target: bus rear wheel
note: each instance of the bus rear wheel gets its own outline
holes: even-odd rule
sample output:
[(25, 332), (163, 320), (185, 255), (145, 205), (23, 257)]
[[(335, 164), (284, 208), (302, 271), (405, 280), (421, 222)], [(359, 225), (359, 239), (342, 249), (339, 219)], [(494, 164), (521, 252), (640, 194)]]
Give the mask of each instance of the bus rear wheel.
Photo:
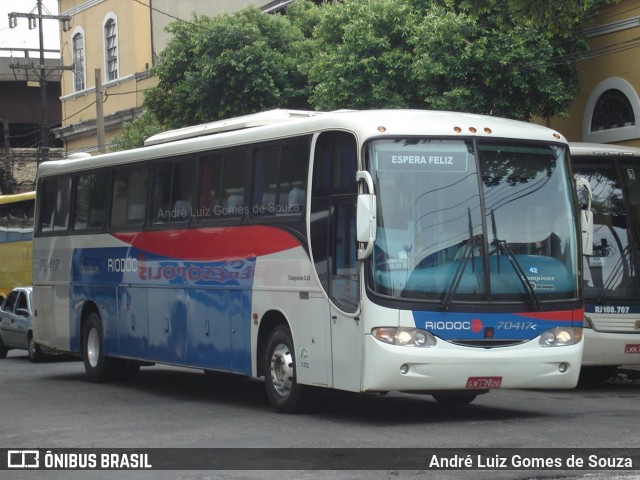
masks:
[(40, 346), (34, 341), (33, 336), (29, 336), (28, 347), (28, 354), (30, 361), (36, 363), (42, 361), (42, 352)]
[(306, 392), (305, 386), (297, 384), (295, 352), (290, 332), (286, 327), (281, 325), (275, 328), (269, 338), (265, 351), (265, 381), (267, 397), (277, 413), (294, 413), (301, 410)]
[(113, 360), (104, 356), (104, 341), (102, 323), (98, 314), (92, 311), (87, 318), (83, 331), (83, 356), (86, 376), (89, 381), (97, 383), (110, 380), (113, 368)]
[(5, 345), (1, 337), (0, 338), (0, 359), (3, 359), (7, 357), (8, 351), (9, 350)]

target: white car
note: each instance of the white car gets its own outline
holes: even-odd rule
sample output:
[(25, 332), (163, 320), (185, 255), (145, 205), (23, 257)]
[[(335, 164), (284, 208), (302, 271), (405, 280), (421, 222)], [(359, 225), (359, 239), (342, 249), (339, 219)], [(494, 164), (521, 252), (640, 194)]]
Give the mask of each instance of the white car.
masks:
[(32, 320), (32, 287), (15, 287), (7, 296), (0, 307), (0, 358), (6, 358), (8, 350), (13, 349), (21, 349), (28, 350), (29, 357), (31, 361), (36, 362), (42, 358), (42, 351), (40, 347), (33, 339)]

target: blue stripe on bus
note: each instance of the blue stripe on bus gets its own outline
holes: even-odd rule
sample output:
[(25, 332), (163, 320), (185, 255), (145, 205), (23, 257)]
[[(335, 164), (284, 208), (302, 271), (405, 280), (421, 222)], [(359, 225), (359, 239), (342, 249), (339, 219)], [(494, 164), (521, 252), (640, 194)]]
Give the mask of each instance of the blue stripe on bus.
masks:
[(445, 340), (478, 340), (482, 339), (509, 340), (525, 340), (534, 338), (549, 329), (559, 326), (573, 326), (578, 327), (582, 326), (581, 311), (571, 311), (532, 313), (523, 314), (513, 313), (489, 313), (485, 314), (473, 313), (440, 312), (424, 311), (412, 311), (416, 328), (424, 329)]
[(105, 354), (160, 362), (231, 371), (246, 374), (251, 374), (250, 333), (251, 292), (255, 269), (255, 259), (238, 259), (216, 262), (175, 260), (139, 251), (132, 247), (78, 249), (73, 252), (73, 263), (71, 295), (73, 325), (72, 350), (79, 351), (81, 342), (80, 335), (81, 307), (91, 300), (99, 307), (105, 333)]

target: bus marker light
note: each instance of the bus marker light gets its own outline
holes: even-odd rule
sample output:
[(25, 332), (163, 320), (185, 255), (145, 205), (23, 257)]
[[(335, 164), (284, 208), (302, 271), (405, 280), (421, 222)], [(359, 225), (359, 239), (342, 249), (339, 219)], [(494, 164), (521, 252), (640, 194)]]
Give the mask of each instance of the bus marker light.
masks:
[(492, 131), (489, 127), (485, 127), (484, 130), (485, 133), (487, 134), (491, 134), (492, 132)]
[(474, 127), (469, 127), (469, 131), (472, 133), (476, 133), (477, 131), (478, 130)]
[(462, 131), (462, 129), (461, 128), (456, 126), (455, 128), (454, 126), (454, 131), (457, 133), (461, 133)]
[(386, 132), (386, 127), (382, 126), (379, 126), (378, 129), (379, 132)]

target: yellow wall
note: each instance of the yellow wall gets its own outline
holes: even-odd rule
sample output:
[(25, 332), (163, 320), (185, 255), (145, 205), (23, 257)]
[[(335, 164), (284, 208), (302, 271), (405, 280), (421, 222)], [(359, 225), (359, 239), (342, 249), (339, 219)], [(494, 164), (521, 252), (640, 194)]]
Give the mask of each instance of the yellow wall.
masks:
[[(62, 79), (62, 104), (63, 128), (77, 125), (79, 130), (83, 129), (84, 122), (94, 122), (97, 116), (96, 105), (96, 69), (100, 69), (100, 76), (105, 94), (103, 98), (103, 112), (106, 120), (105, 143), (109, 143), (112, 137), (118, 133), (122, 122), (118, 122), (117, 128), (108, 124), (109, 116), (141, 107), (143, 99), (142, 91), (154, 82), (147, 79), (141, 81), (135, 78), (146, 72), (152, 65), (152, 56), (149, 0), (108, 0), (90, 5), (76, 0), (60, 0), (60, 14), (72, 15), (72, 28), (60, 35), (63, 65), (72, 65), (73, 43), (72, 36), (78, 32), (77, 27), (81, 27), (84, 35), (85, 55), (85, 89), (80, 92), (74, 92), (73, 75), (69, 70), (65, 72)], [(118, 80), (109, 82), (106, 79), (104, 32), (104, 24), (109, 14), (114, 14), (117, 26), (118, 64)], [(97, 148), (97, 134), (94, 126), (92, 132), (87, 125), (85, 134), (69, 137), (66, 141), (66, 151), (90, 150)]]
[[(600, 14), (596, 20), (583, 26), (584, 31), (588, 34), (596, 34), (595, 28), (611, 27), (617, 25), (619, 29), (624, 26), (618, 22), (627, 20), (628, 24), (621, 30), (596, 36), (592, 36), (589, 40), (591, 57), (577, 62), (581, 91), (572, 104), (567, 118), (554, 118), (544, 121), (538, 120), (538, 123), (543, 123), (561, 132), (571, 141), (592, 141), (585, 137), (583, 131), (583, 123), (589, 99), (596, 88), (606, 79), (619, 78), (629, 83), (636, 93), (640, 92), (640, 45), (637, 40), (640, 36), (640, 20), (636, 17), (640, 16), (639, 2), (635, 0), (625, 0), (614, 6), (601, 7)], [(635, 138), (615, 140), (610, 143), (640, 147), (640, 135), (634, 134)], [(636, 123), (640, 122), (640, 115), (636, 115)]]

